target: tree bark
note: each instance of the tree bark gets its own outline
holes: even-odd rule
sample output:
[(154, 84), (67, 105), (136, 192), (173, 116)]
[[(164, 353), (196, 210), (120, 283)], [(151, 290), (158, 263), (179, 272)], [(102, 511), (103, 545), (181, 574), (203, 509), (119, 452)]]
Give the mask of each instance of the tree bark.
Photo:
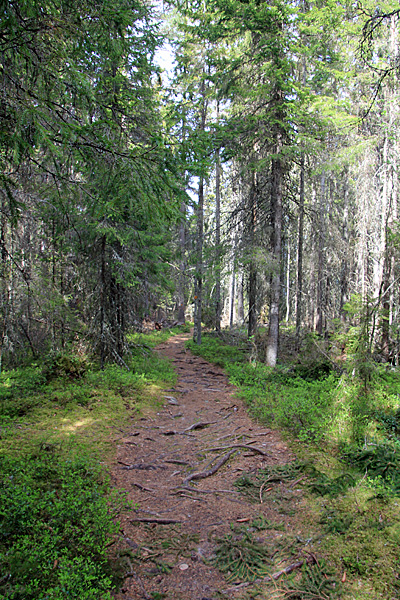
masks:
[(235, 235), (232, 259), (232, 270), (230, 292), (230, 314), (229, 323), (230, 329), (232, 329), (235, 321), (235, 306), (236, 284), (236, 249), (237, 239)]
[[(202, 173), (199, 177), (198, 196), (198, 201), (196, 209), (196, 262), (195, 285), (195, 308), (193, 340), (199, 345), (201, 344), (202, 297), (203, 279), (203, 245), (204, 223), (204, 178)], [(205, 129), (207, 109), (206, 90), (204, 79), (201, 84), (200, 92), (202, 101), (201, 105), (199, 129), (202, 133)]]
[(248, 299), (249, 306), (248, 315), (248, 336), (249, 338), (255, 334), (257, 319), (256, 294), (257, 286), (257, 275), (255, 261), (253, 254), (255, 244), (257, 220), (256, 197), (257, 192), (256, 175), (252, 174), (252, 182), (249, 199), (250, 201), (250, 215), (249, 234), (250, 250), (251, 254), (249, 266)]
[(318, 243), (318, 262), (317, 285), (316, 316), (316, 323), (315, 327), (318, 334), (322, 335), (323, 331), (324, 317), (324, 263), (325, 221), (324, 217), (326, 188), (326, 176), (324, 172), (321, 176), (320, 204), (319, 211), (319, 220)]
[(106, 301), (106, 260), (105, 256), (106, 246), (106, 238), (103, 234), (101, 241), (101, 296), (100, 303), (101, 301), (100, 312), (100, 355), (101, 369), (103, 370), (105, 366), (105, 313), (106, 309), (105, 305)]
[[(216, 170), (215, 193), (215, 198), (216, 206), (215, 210), (216, 226), (216, 274), (215, 297), (215, 328), (217, 332), (221, 332), (221, 316), (222, 312), (221, 295), (221, 233), (220, 210), (220, 182), (221, 174), (220, 153), (218, 148), (216, 155)], [(217, 119), (219, 112), (217, 104)]]
[(179, 229), (180, 257), (180, 262), (178, 298), (178, 306), (177, 317), (178, 321), (184, 323), (185, 321), (185, 298), (186, 276), (186, 203), (182, 201), (180, 209), (182, 214), (182, 218)]
[(305, 158), (304, 151), (302, 151), (300, 163), (300, 178), (299, 201), (298, 230), (297, 266), (296, 293), (296, 320), (295, 343), (295, 348), (297, 352), (300, 348), (300, 334), (302, 318), (302, 310), (303, 304), (302, 300), (303, 286), (303, 256), (304, 234), (304, 212), (305, 190)]
[[(272, 159), (272, 166), (271, 199), (273, 219), (273, 248), (272, 252), (274, 264), (274, 270), (271, 281), (271, 296), (269, 316), (269, 325), (266, 349), (266, 363), (268, 366), (275, 367), (278, 355), (279, 337), (279, 309), (281, 297), (281, 264), (282, 218), (282, 200), (283, 178), (283, 166), (280, 158)], [(279, 156), (280, 144), (279, 142), (275, 154)]]
[(201, 344), (201, 338), (202, 300), (203, 272), (203, 230), (204, 208), (204, 181), (202, 176), (199, 180), (198, 197), (198, 202), (196, 210), (197, 221), (196, 240), (196, 263), (195, 286), (195, 305), (194, 326), (193, 341), (199, 345)]

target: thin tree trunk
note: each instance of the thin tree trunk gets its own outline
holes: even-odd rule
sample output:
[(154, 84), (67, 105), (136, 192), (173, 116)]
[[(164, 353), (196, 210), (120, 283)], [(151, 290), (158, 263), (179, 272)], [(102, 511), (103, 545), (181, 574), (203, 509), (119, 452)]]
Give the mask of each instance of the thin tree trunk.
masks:
[(238, 287), (238, 305), (237, 314), (239, 323), (243, 325), (244, 317), (244, 279), (242, 270), (239, 274)]
[[(221, 332), (221, 315), (222, 311), (221, 296), (221, 233), (220, 210), (220, 182), (221, 174), (220, 153), (218, 148), (216, 155), (216, 169), (215, 192), (215, 199), (216, 205), (215, 209), (216, 227), (216, 274), (215, 297), (215, 328), (217, 332)], [(217, 117), (218, 119), (219, 107), (217, 103)]]
[(319, 214), (318, 250), (318, 263), (317, 286), (316, 315), (316, 330), (319, 335), (322, 335), (323, 331), (324, 305), (324, 244), (325, 238), (324, 223), (324, 219), (326, 184), (326, 176), (324, 172), (321, 176), (321, 190)]
[[(271, 282), (271, 298), (269, 316), (269, 327), (266, 348), (266, 363), (268, 366), (275, 367), (277, 361), (279, 340), (279, 308), (281, 297), (281, 251), (282, 229), (282, 200), (283, 178), (283, 166), (280, 159), (279, 158), (272, 160), (272, 185), (271, 187), (273, 219), (273, 248), (274, 270)], [(280, 143), (277, 150), (280, 151)]]
[(298, 231), (297, 265), (296, 296), (296, 321), (295, 344), (296, 351), (298, 351), (300, 347), (300, 334), (302, 318), (302, 311), (303, 303), (302, 299), (303, 281), (303, 256), (304, 234), (304, 212), (305, 190), (305, 156), (303, 151), (301, 155), (300, 168), (300, 179), (299, 202)]
[(249, 236), (251, 256), (249, 266), (248, 298), (249, 305), (248, 316), (248, 336), (249, 338), (255, 334), (257, 321), (256, 292), (257, 288), (257, 275), (255, 261), (253, 254), (255, 243), (257, 218), (256, 201), (257, 188), (256, 183), (256, 175), (253, 173), (250, 194), (250, 219)]
[(229, 320), (230, 330), (233, 326), (235, 321), (235, 306), (236, 284), (236, 250), (237, 238), (235, 235), (234, 247), (233, 245), (232, 266), (231, 284), (230, 295), (230, 316)]
[(196, 263), (195, 286), (195, 307), (194, 330), (193, 338), (194, 342), (200, 345), (201, 341), (202, 298), (203, 274), (203, 230), (204, 208), (204, 181), (202, 176), (199, 180), (198, 197), (198, 202), (196, 211), (197, 215), (196, 248)]
[(101, 242), (101, 295), (100, 318), (100, 351), (101, 369), (103, 370), (105, 366), (105, 313), (106, 291), (106, 262), (105, 258), (106, 242), (106, 238), (107, 237), (103, 236)]
[[(196, 263), (195, 286), (195, 311), (193, 339), (196, 344), (201, 345), (202, 296), (203, 280), (203, 241), (204, 219), (204, 178), (202, 173), (199, 178), (198, 197), (198, 202), (196, 210), (196, 219), (197, 223), (196, 230)], [(200, 91), (202, 101), (199, 128), (202, 133), (205, 129), (207, 109), (206, 90), (204, 79), (202, 80)]]
[(339, 312), (342, 323), (344, 323), (346, 319), (346, 314), (344, 307), (348, 300), (348, 284), (349, 270), (347, 256), (349, 241), (349, 225), (348, 221), (349, 217), (348, 196), (348, 187), (345, 181), (343, 193), (344, 200), (343, 219), (343, 232), (342, 230), (343, 245), (345, 249), (345, 256), (342, 260), (341, 271), (340, 298), (340, 307)]
[(186, 206), (185, 202), (181, 202), (181, 208), (182, 218), (179, 230), (180, 252), (180, 268), (179, 279), (178, 302), (178, 309), (177, 318), (179, 322), (184, 323), (185, 321), (185, 301), (186, 267)]
[(290, 315), (290, 268), (291, 254), (290, 239), (288, 234), (287, 243), (287, 254), (286, 277), (286, 309), (285, 322), (288, 323)]

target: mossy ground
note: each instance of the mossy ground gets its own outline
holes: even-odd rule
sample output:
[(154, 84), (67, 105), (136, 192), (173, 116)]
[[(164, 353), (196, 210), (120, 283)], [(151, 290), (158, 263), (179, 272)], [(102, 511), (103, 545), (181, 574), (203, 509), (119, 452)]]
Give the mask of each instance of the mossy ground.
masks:
[(2, 574), (0, 581), (0, 597), (9, 600), (63, 600), (67, 597), (89, 600), (106, 600), (117, 583), (118, 574), (108, 555), (107, 548), (116, 530), (117, 513), (124, 505), (123, 495), (112, 493), (107, 476), (107, 465), (114, 459), (119, 431), (128, 418), (136, 418), (158, 404), (161, 390), (175, 382), (175, 375), (169, 362), (160, 358), (151, 348), (171, 335), (171, 331), (160, 331), (148, 336), (146, 345), (133, 335), (132, 352), (124, 359), (129, 368), (109, 364), (102, 371), (84, 355), (71, 350), (50, 355), (44, 362), (3, 372), (0, 377), (0, 505), (0, 562)]

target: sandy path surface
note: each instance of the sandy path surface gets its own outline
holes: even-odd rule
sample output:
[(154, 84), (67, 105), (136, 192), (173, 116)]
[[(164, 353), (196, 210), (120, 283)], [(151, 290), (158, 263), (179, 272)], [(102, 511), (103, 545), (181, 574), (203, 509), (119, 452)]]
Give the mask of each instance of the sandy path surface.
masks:
[[(214, 600), (226, 592), (228, 597), (236, 597), (231, 585), (209, 561), (215, 554), (216, 540), (231, 532), (231, 526), (261, 515), (290, 529), (290, 517), (278, 512), (279, 506), (267, 501), (252, 503), (239, 493), (234, 483), (243, 473), (253, 474), (269, 465), (284, 464), (293, 458), (277, 433), (251, 420), (241, 402), (236, 396), (236, 388), (229, 384), (223, 370), (186, 351), (184, 345), (189, 335), (174, 336), (156, 350), (172, 361), (178, 376), (177, 385), (161, 394), (162, 406), (158, 412), (137, 421), (127, 420), (127, 425), (118, 447), (118, 462), (113, 473), (116, 486), (126, 490), (135, 509), (122, 519), (120, 548), (127, 550), (126, 567), (127, 573), (121, 592), (115, 595), (116, 600), (158, 599), (165, 598), (177, 600)], [(277, 537), (283, 534), (269, 531), (268, 535)], [(214, 474), (210, 473), (223, 462)]]

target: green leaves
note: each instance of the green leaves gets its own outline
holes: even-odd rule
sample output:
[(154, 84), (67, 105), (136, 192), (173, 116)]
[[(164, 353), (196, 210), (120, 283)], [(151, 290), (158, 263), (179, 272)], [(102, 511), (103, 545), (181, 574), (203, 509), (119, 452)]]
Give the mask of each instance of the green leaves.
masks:
[(0, 468), (2, 483), (0, 490), (0, 563), (2, 573), (8, 575), (0, 580), (1, 597), (30, 599), (47, 598), (58, 600), (69, 596), (89, 600), (97, 600), (100, 596), (107, 598), (112, 582), (106, 556), (106, 546), (117, 527), (113, 522), (106, 497), (107, 485), (103, 483), (99, 469), (95, 469), (80, 461), (60, 461), (51, 456), (14, 460), (1, 459)]

